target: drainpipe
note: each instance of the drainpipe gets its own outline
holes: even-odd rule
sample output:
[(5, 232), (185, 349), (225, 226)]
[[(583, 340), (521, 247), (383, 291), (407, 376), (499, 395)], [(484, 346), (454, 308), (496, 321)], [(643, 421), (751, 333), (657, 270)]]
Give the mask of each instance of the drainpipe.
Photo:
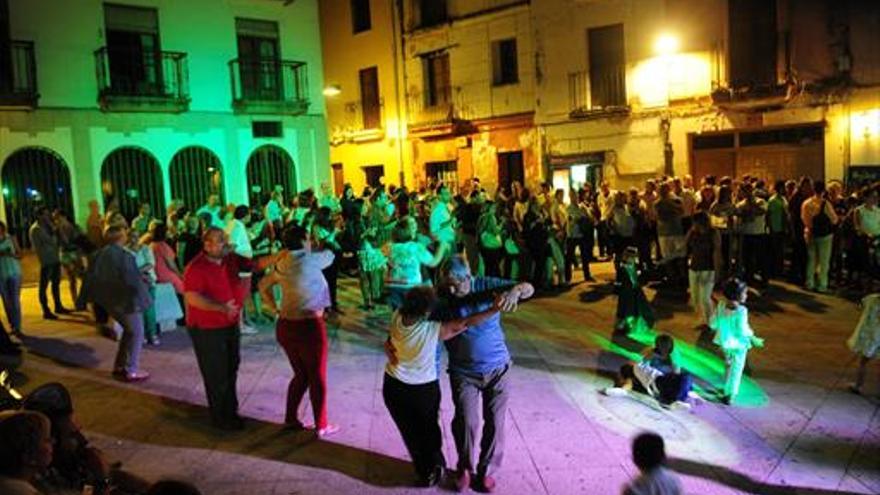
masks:
[(660, 120), (660, 132), (663, 140), (664, 150), (664, 174), (670, 177), (675, 176), (674, 172), (673, 157), (674, 153), (671, 141), (670, 140), (670, 134), (671, 122), (668, 115), (663, 115)]
[[(394, 87), (395, 99), (397, 110), (397, 140), (399, 171), (399, 183), (401, 187), (405, 187), (404, 138), (404, 130), (406, 127), (406, 113), (405, 108), (406, 102), (402, 101), (400, 88), (401, 82), (401, 72), (404, 79), (404, 86), (406, 77), (405, 66), (402, 70), (399, 66), (401, 62), (405, 57), (405, 51), (403, 31), (404, 20), (403, 11), (403, 6), (401, 0), (395, 0), (392, 4), (391, 20), (392, 22), (392, 46), (394, 77)], [(398, 54), (398, 36), (400, 45)]]

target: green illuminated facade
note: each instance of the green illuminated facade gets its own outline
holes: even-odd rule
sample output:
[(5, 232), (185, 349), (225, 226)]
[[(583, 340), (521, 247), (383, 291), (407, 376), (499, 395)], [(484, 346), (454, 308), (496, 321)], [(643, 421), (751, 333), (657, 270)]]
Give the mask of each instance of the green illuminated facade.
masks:
[(285, 2), (278, 0), (121, 0), (112, 4), (93, 0), (62, 2), (51, 0), (0, 0), (0, 37), (0, 163), (2, 167), (3, 215), (12, 225), (29, 222), (28, 213), (39, 202), (67, 209), (82, 223), (94, 198), (104, 205), (111, 197), (119, 200), (125, 213), (130, 215), (140, 202), (150, 202), (156, 210), (179, 198), (195, 209), (211, 194), (218, 194), (226, 202), (240, 204), (255, 201), (275, 185), (283, 185), (287, 194), (328, 181), (329, 164), (324, 103), (317, 0)]

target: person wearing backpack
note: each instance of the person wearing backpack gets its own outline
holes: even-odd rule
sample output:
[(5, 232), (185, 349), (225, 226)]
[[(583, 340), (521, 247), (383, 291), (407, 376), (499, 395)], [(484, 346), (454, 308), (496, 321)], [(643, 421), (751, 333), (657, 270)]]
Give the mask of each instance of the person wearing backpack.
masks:
[(807, 248), (806, 288), (823, 293), (827, 291), (829, 265), (831, 254), (834, 227), (839, 221), (832, 204), (825, 197), (825, 183), (821, 181), (815, 181), (813, 185), (814, 195), (803, 203), (801, 210), (801, 216), (804, 227), (804, 236)]

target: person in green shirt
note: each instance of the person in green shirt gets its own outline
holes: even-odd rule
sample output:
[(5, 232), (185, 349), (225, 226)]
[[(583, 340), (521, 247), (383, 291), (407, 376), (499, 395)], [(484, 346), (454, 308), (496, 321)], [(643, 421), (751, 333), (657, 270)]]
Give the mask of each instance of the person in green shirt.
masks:
[(784, 261), (785, 245), (789, 230), (788, 203), (786, 199), (785, 181), (781, 180), (777, 180), (774, 185), (773, 194), (767, 202), (767, 227), (770, 238), (770, 250), (771, 254), (769, 276), (772, 278), (777, 278), (782, 276), (784, 271)]

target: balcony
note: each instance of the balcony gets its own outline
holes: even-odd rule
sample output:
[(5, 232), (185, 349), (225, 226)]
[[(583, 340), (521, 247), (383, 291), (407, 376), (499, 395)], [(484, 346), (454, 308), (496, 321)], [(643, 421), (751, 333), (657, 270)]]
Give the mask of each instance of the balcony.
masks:
[(178, 113), (188, 110), (190, 99), (188, 85), (187, 53), (165, 51), (147, 52), (138, 47), (120, 46), (101, 47), (95, 52), (98, 86), (99, 91), (98, 102), (103, 111), (163, 112)]
[(629, 113), (630, 109), (626, 102), (625, 70), (622, 66), (619, 70), (605, 71), (591, 77), (590, 71), (584, 71), (569, 73), (569, 117), (575, 119), (596, 118)]
[(455, 135), (467, 133), (473, 130), (471, 113), (472, 108), (465, 104), (465, 93), (461, 86), (452, 86), (445, 90), (441, 90), (432, 95), (422, 92), (414, 92), (407, 95), (408, 116), (410, 132), (424, 137), (450, 134)]
[(17, 41), (13, 40), (8, 43), (8, 51), (0, 43), (0, 50), (4, 51), (0, 56), (0, 108), (21, 109), (32, 109), (36, 107), (39, 96), (37, 92), (36, 69), (34, 50), (34, 43), (30, 41)]
[(306, 113), (309, 105), (308, 92), (307, 66), (305, 62), (274, 59), (239, 59), (230, 60), (229, 65), (233, 99), (233, 109), (237, 112), (300, 115)]
[(383, 139), (385, 135), (384, 122), (384, 101), (380, 98), (377, 106), (369, 105), (365, 106), (361, 100), (343, 103), (341, 116), (335, 119), (334, 126), (332, 131), (331, 140), (335, 145), (344, 142), (365, 142)]

